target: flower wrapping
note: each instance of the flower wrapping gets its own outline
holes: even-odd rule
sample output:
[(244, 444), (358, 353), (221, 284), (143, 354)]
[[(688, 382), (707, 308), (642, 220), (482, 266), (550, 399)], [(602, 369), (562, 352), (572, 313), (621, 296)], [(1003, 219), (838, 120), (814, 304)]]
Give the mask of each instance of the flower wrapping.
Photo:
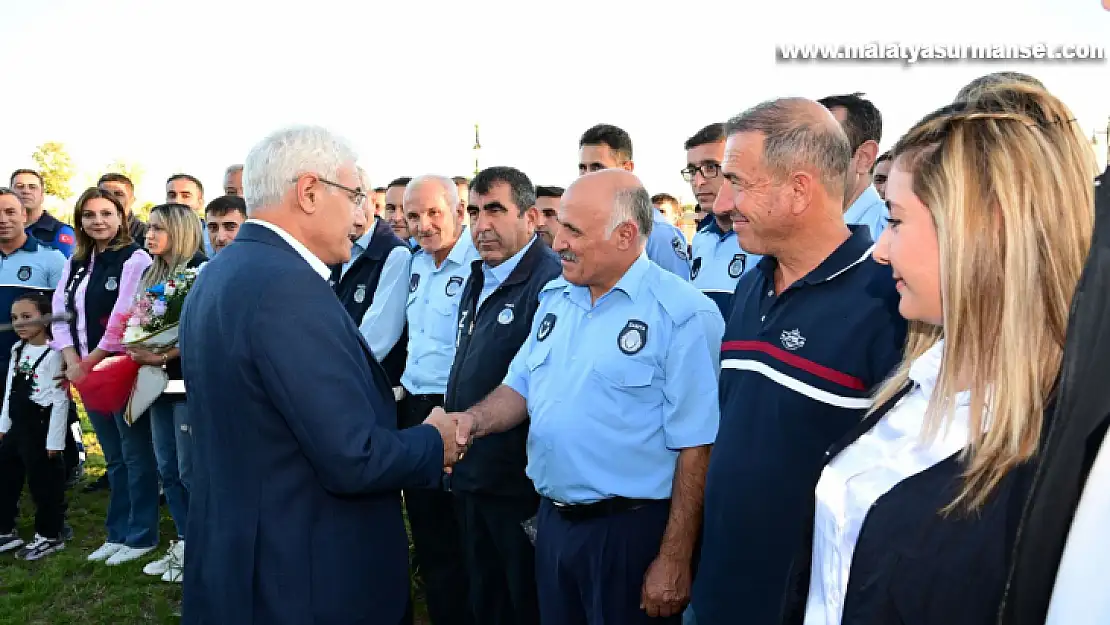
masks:
[(126, 406), (134, 388), (140, 365), (127, 355), (110, 356), (94, 366), (89, 367), (87, 363), (81, 363), (87, 373), (73, 385), (79, 394), (86, 409), (99, 413), (110, 414), (118, 412)]

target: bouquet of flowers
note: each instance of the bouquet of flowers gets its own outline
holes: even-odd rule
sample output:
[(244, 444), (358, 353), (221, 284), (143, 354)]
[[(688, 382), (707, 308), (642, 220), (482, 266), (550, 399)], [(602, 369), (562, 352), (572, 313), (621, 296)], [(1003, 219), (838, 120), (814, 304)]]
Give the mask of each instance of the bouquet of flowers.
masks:
[[(107, 358), (89, 371), (76, 386), (86, 406), (97, 412), (113, 413), (125, 408), (124, 419), (129, 424), (133, 423), (166, 388), (168, 381), (166, 373), (159, 367), (141, 366), (128, 355)], [(197, 269), (184, 269), (163, 283), (157, 284), (140, 294), (131, 309), (116, 319), (111, 329), (119, 333), (116, 338), (126, 347), (140, 347), (156, 353), (162, 353), (176, 346), (181, 313), (185, 299), (197, 276)]]

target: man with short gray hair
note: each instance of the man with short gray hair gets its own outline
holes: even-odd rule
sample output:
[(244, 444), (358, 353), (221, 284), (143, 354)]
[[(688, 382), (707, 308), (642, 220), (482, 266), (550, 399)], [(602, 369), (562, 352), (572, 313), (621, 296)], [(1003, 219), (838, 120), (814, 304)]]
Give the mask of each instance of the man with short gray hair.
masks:
[(242, 164), (234, 164), (226, 168), (223, 185), (225, 191), (225, 195), (243, 197), (243, 189), (242, 174), (244, 167)]
[(645, 250), (656, 212), (639, 179), (628, 171), (609, 169), (580, 176), (563, 194), (559, 217), (562, 225), (552, 247), (562, 258), (563, 276), (544, 286), (529, 336), (512, 361), (503, 383), (469, 410), (456, 414), (461, 444), (512, 429), (530, 418), (526, 471), (541, 499), (536, 526), (536, 574), (541, 624), (678, 624), (689, 594), (693, 558), (701, 514), (704, 475), (718, 424), (717, 382), (720, 339), (725, 324), (716, 305), (692, 285), (649, 260)]
[(398, 433), (396, 409), (389, 381), (328, 284), (328, 265), (348, 260), (353, 210), (365, 200), (355, 169), (356, 156), (345, 141), (318, 127), (294, 127), (270, 135), (250, 151), (244, 173), (248, 219), (234, 243), (209, 262), (186, 301), (181, 323), (181, 354), (197, 462), (190, 503), (198, 514), (188, 526), (182, 624), (191, 625), (214, 623), (297, 625), (308, 623), (356, 623), (398, 625), (410, 617), (408, 547), (401, 510), (401, 488), (438, 486), (443, 468), (458, 459), (454, 424), (442, 418)]
[(729, 211), (742, 248), (765, 257), (738, 282), (721, 349), (720, 404), (721, 423), (706, 481), (703, 543), (691, 609), (698, 625), (778, 625), (791, 564), (797, 549), (807, 549), (806, 524), (812, 524), (812, 496), (826, 450), (860, 420), (871, 404), (869, 391), (886, 377), (901, 358), (906, 325), (898, 313), (898, 298), (890, 268), (871, 259), (873, 244), (866, 226), (846, 225), (842, 213), (846, 175), (851, 155), (849, 140), (833, 115), (819, 103), (797, 97), (764, 102), (729, 121), (722, 173), (724, 181), (713, 211)]

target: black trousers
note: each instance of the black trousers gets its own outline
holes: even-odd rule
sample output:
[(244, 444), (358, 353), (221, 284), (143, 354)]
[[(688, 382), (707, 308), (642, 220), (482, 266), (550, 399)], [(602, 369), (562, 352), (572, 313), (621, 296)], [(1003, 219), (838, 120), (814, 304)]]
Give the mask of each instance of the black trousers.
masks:
[[(445, 488), (435, 489), (406, 489), (403, 494), (415, 551), (415, 564), (424, 584), (426, 604), (432, 625), (475, 625), (470, 609), (468, 585), (453, 495)], [(434, 407), (443, 405), (443, 396), (407, 395), (398, 405), (400, 428), (410, 427), (421, 424)]]
[(586, 520), (569, 520), (547, 499), (542, 499), (537, 520), (536, 575), (542, 625), (680, 625), (682, 614), (664, 618), (651, 618), (640, 606), (642, 586), (647, 569), (657, 556), (669, 514), (669, 501), (662, 501), (634, 509)]
[(49, 458), (46, 448), (47, 424), (40, 422), (28, 422), (16, 417), (10, 430), (0, 442), (0, 533), (7, 534), (14, 531), (25, 476), (36, 508), (35, 532), (47, 538), (57, 539), (61, 536), (66, 508), (65, 495), (65, 462), (61, 453)]
[(471, 606), (477, 623), (484, 625), (540, 625), (536, 591), (535, 570), (535, 550), (521, 524), (536, 514), (539, 500), (538, 496), (502, 496), (456, 492), (455, 498), (470, 587)]

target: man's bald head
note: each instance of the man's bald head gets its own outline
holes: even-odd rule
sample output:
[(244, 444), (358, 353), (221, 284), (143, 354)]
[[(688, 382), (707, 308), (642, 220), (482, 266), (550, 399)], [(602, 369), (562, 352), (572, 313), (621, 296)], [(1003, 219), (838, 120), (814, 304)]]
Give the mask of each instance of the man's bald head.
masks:
[(640, 179), (634, 173), (621, 169), (608, 169), (587, 174), (577, 179), (564, 193), (591, 196), (602, 209), (609, 221), (608, 233), (610, 234), (621, 224), (630, 222), (636, 225), (640, 239), (645, 242), (650, 234), (653, 222), (653, 208), (650, 197)]
[(559, 217), (562, 226), (552, 247), (563, 258), (564, 276), (570, 283), (589, 286), (591, 290), (603, 293), (613, 286), (641, 254), (652, 227), (654, 209), (649, 195), (638, 177), (628, 171), (617, 169), (607, 169), (581, 176), (568, 187), (562, 196)]
[(851, 147), (841, 125), (829, 110), (817, 102), (803, 98), (782, 98), (762, 103), (729, 120), (726, 126), (726, 136), (749, 132), (759, 133), (763, 138), (763, 162), (776, 181), (782, 181), (794, 171), (803, 170), (814, 174), (823, 184), (832, 197), (842, 196), (851, 154)]

